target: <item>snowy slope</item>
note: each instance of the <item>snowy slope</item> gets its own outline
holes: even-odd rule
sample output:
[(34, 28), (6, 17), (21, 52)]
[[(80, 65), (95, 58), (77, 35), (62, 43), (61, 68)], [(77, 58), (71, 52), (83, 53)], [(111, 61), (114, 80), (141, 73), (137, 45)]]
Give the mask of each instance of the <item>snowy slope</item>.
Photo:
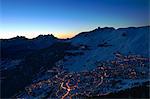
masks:
[(122, 90), (135, 87), (140, 86), (149, 81), (150, 79), (148, 78), (149, 74), (149, 69), (148, 71), (149, 65), (149, 59), (142, 56), (132, 55), (124, 56), (121, 54), (116, 54), (116, 59), (103, 62), (97, 62), (96, 66), (97, 67), (92, 70), (88, 71), (76, 72), (67, 72), (63, 69), (59, 67), (61, 65), (61, 61), (58, 62), (56, 67), (52, 68), (54, 69), (49, 70), (42, 75), (37, 78), (39, 79), (34, 79), (32, 84), (26, 87), (24, 92), (17, 94), (16, 97), (27, 98), (50, 98), (61, 99), (59, 98), (65, 99), (68, 97), (78, 97), (83, 96), (88, 97), (99, 96), (103, 96), (107, 95), (111, 93), (116, 93)]
[[(91, 91), (95, 88), (94, 91), (101, 91), (97, 94), (103, 94), (120, 91), (131, 87), (138, 86), (142, 83), (149, 81), (147, 78), (149, 74), (148, 65), (149, 67), (149, 60), (146, 58), (149, 58), (149, 33), (150, 27), (146, 26), (144, 27), (135, 27), (123, 28), (115, 29), (111, 27), (102, 28), (98, 28), (92, 31), (86, 32), (81, 33), (71, 39), (63, 40), (56, 39), (52, 36), (40, 36), (36, 38), (31, 40), (27, 40), (26, 44), (26, 39), (22, 38), (20, 44), (17, 40), (15, 44), (20, 48), (20, 51), (16, 53), (17, 48), (14, 48), (15, 46), (10, 50), (16, 52), (13, 54), (17, 56), (19, 55), (24, 55), (24, 51), (22, 54), (22, 49), (26, 48), (27, 49), (40, 49), (37, 51), (31, 51), (32, 53), (27, 54), (24, 61), (16, 59), (11, 61), (9, 60), (5, 62), (1, 61), (1, 63), (5, 63), (1, 67), (2, 70), (8, 69), (13, 67), (20, 66), (20, 74), (24, 73), (22, 79), (26, 79), (30, 76), (28, 72), (33, 72), (34, 76), (31, 74), (34, 78), (30, 79), (32, 84), (25, 87), (25, 91), (19, 93), (15, 95), (16, 97), (29, 98), (36, 98), (47, 97), (48, 93), (48, 97), (59, 98), (64, 95), (66, 91), (61, 89), (60, 87), (62, 83), (67, 83), (70, 77), (75, 80), (73, 84), (77, 81), (78, 76), (80, 75), (79, 87), (82, 88), (77, 90), (84, 94), (85, 89), (90, 90), (94, 96), (95, 92)], [(129, 65), (122, 70), (122, 63), (119, 63), (120, 69), (116, 65), (110, 66), (112, 65), (111, 61), (116, 60), (115, 53), (119, 53), (124, 56), (125, 60), (131, 57), (131, 63), (129, 60)], [(106, 77), (102, 85), (97, 88), (94, 87), (96, 82), (88, 82), (94, 79), (97, 81), (96, 84), (101, 83), (101, 76), (107, 76), (108, 73), (113, 76)], [(108, 66), (106, 73), (107, 74), (103, 74), (103, 70), (97, 69), (98, 63), (102, 64), (108, 62), (109, 64), (104, 64), (104, 67)], [(133, 69), (137, 73), (135, 78), (130, 78), (130, 75), (135, 75)], [(110, 86), (111, 84), (116, 82), (118, 83), (116, 87)], [(113, 73), (118, 71), (117, 78), (116, 78)], [(58, 89), (60, 90), (59, 95), (55, 96)], [(7, 40), (9, 41), (8, 45), (13, 45), (12, 41)], [(123, 66), (126, 65), (126, 61), (122, 60)], [(86, 72), (88, 74), (87, 79), (85, 76)], [(58, 78), (65, 78), (65, 81)], [(73, 89), (72, 93), (76, 93)], [(29, 82), (23, 85), (29, 84)], [(92, 85), (89, 87), (90, 84), (94, 84)], [(99, 77), (92, 76), (94, 75)], [(133, 59), (134, 61), (132, 65)], [(21, 52), (20, 54), (17, 53)], [(88, 83), (84, 82), (87, 81)], [(134, 67), (131, 66), (134, 65)]]
[[(82, 33), (78, 35), (70, 40), (71, 41), (73, 45), (77, 46), (83, 44), (81, 45), (85, 45), (89, 46), (90, 50), (84, 51), (84, 54), (82, 55), (77, 56), (73, 57), (65, 57), (69, 60), (66, 62), (64, 62), (64, 66), (70, 70), (71, 71), (77, 71), (81, 70), (92, 69), (94, 65), (95, 62), (101, 60), (105, 60), (112, 59), (113, 57), (113, 53), (118, 51), (124, 54), (130, 54), (128, 53), (137, 54), (148, 56), (149, 52), (148, 48), (149, 40), (149, 31), (150, 27), (146, 26), (148, 27), (142, 27), (134, 28), (136, 27), (124, 28), (115, 29), (113, 28), (99, 28), (90, 32)], [(81, 52), (83, 51), (79, 50), (77, 51)]]

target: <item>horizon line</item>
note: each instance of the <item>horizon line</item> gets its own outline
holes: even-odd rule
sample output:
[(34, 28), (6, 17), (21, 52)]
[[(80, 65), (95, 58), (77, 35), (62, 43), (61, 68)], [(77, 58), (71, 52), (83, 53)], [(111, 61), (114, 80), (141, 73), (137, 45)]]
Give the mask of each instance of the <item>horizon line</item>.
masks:
[[(45, 34), (43, 33), (42, 35), (42, 33), (34, 37), (32, 37), (30, 38), (24, 35), (17, 35), (12, 37), (6, 38), (1, 38), (0, 36), (1, 41), (3, 39), (11, 39), (17, 37), (23, 37), (28, 39), (32, 39), (36, 38), (41, 35), (45, 36), (48, 35), (53, 35), (55, 38), (60, 39), (70, 39), (74, 37), (79, 34), (86, 32), (89, 32), (99, 28), (101, 29), (106, 28), (114, 28), (116, 30), (120, 29), (133, 28), (137, 28), (146, 27), (150, 27), (150, 23), (149, 25), (135, 26), (123, 27), (115, 28), (117, 27), (107, 26), (109, 27), (106, 26), (102, 27), (98, 27), (88, 31), (83, 31), (78, 33), (74, 33), (74, 35), (70, 37), (64, 37), (66, 38), (61, 37), (57, 37), (56, 34), (56, 33), (49, 33)], [(67, 35), (71, 33), (57, 33), (59, 34)], [(71, 34), (73, 34), (72, 32)], [(28, 31), (28, 33), (29, 33), (29, 32)], [(33, 33), (33, 32), (32, 31), (32, 33)], [(0, 34), (1, 34), (1, 33), (0, 32)]]

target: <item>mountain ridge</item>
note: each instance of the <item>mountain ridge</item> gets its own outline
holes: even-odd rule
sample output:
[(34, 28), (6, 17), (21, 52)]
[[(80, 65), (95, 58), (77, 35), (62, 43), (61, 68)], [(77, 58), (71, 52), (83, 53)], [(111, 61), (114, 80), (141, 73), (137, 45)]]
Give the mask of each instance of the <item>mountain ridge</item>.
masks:
[[(64, 40), (53, 37), (53, 35), (41, 35), (35, 38), (30, 40), (24, 37), (18, 37), (17, 39), (1, 41), (1, 59), (0, 63), (1, 65), (0, 69), (2, 76), (2, 89), (5, 89), (3, 93), (2, 92), (2, 97), (10, 97), (20, 91), (24, 90), (27, 86), (31, 84), (35, 81), (46, 79), (47, 71), (52, 71), (53, 68), (64, 69), (63, 72), (66, 73), (72, 73), (77, 72), (90, 71), (96, 68), (98, 62), (104, 62), (104, 61), (108, 62), (114, 59), (114, 53), (120, 53), (122, 57), (122, 55), (127, 55), (132, 56), (137, 58), (140, 56), (145, 57), (149, 57), (149, 34), (150, 26), (143, 27), (139, 27), (135, 28), (135, 27), (115, 29), (110, 27), (111, 28), (98, 28), (89, 32), (85, 32), (81, 33), (74, 37), (70, 39), (66, 39)], [(56, 71), (48, 76), (52, 77), (57, 74)], [(147, 67), (144, 67), (144, 70), (146, 70)], [(140, 69), (136, 71), (141, 72)], [(135, 69), (139, 68), (138, 65)], [(142, 79), (138, 82), (143, 81)], [(125, 81), (127, 85), (129, 84)], [(129, 56), (125, 56), (125, 58), (127, 57)]]
[[(102, 27), (104, 28), (98, 27), (94, 29), (89, 31), (81, 32), (71, 38), (69, 38), (70, 40), (71, 39), (80, 34), (90, 32), (97, 30), (111, 29), (117, 30), (124, 29), (130, 29), (137, 28), (150, 27), (150, 25), (145, 25), (147, 26), (142, 26), (132, 27), (134, 26), (121, 28), (107, 27)], [(43, 35), (41, 34), (37, 36), (32, 38), (28, 38), (25, 36), (19, 36), (8, 38), (0, 38), (0, 40), (6, 40), (13, 39), (22, 38), (30, 40), (35, 39), (42, 36), (52, 36), (53, 37), (61, 40), (63, 38), (56, 37), (52, 34), (47, 34)], [(69, 39), (67, 38), (65, 38), (67, 39)]]

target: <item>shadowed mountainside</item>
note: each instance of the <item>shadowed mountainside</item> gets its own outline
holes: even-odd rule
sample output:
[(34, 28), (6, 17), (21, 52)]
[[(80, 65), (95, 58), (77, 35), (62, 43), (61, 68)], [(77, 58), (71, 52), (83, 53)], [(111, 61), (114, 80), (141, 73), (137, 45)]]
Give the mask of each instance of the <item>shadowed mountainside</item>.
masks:
[(127, 55), (132, 54), (141, 55), (145, 57), (149, 57), (149, 34), (150, 26), (145, 26), (143, 27), (135, 27), (123, 28), (115, 29), (111, 27), (102, 28), (98, 28), (94, 30), (87, 32), (83, 32), (70, 39), (65, 40), (61, 40), (56, 38), (52, 35), (41, 35), (37, 37), (32, 39), (28, 39), (24, 37), (17, 37), (9, 39), (1, 39), (1, 62), (0, 60), (1, 65), (0, 70), (1, 74), (2, 96), (0, 97), (6, 98), (10, 97), (23, 90), (26, 86), (31, 84), (35, 78), (40, 78), (46, 71), (55, 67), (57, 62), (61, 60), (61, 66), (70, 72), (78, 72), (86, 70), (90, 70), (96, 67), (95, 63), (99, 61), (106, 61), (114, 58), (114, 52), (120, 52)]

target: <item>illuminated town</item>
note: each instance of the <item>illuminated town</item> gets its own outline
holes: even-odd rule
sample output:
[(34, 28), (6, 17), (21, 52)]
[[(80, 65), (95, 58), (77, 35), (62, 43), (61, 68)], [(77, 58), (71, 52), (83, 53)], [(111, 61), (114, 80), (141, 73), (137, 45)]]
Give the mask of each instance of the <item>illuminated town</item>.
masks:
[(32, 98), (37, 97), (42, 98), (49, 98), (68, 99), (80, 97), (104, 96), (109, 94), (113, 92), (117, 92), (126, 88), (126, 86), (135, 86), (141, 83), (142, 85), (142, 81), (149, 80), (148, 77), (150, 76), (149, 71), (149, 58), (146, 58), (139, 55), (129, 55), (125, 56), (120, 53), (118, 52), (113, 54), (116, 56), (114, 60), (100, 62), (96, 62), (97, 67), (94, 69), (90, 71), (74, 72), (69, 72), (63, 68), (61, 59), (60, 61), (56, 63), (56, 67), (52, 69), (47, 71), (44, 76), (45, 77), (41, 77), (41, 79), (35, 79), (32, 84), (26, 87), (24, 92), (20, 94), (19, 94), (15, 97), (23, 97)]

